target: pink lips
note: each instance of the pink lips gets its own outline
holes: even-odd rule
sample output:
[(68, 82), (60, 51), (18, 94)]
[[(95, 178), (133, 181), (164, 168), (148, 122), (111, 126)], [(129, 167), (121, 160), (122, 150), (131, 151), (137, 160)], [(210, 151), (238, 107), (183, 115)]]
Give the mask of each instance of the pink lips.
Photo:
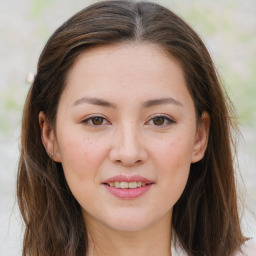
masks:
[[(121, 199), (133, 199), (137, 198), (146, 192), (152, 187), (153, 181), (151, 181), (143, 177), (138, 175), (130, 176), (119, 175), (110, 178), (102, 182), (102, 183), (109, 192), (113, 195)], [(126, 189), (120, 188), (111, 187), (106, 183), (123, 182), (142, 182), (147, 184), (144, 186), (139, 187), (135, 188), (130, 188)]]
[(138, 175), (128, 176), (121, 175), (117, 175), (117, 176), (112, 177), (102, 182), (103, 183), (109, 183), (118, 181), (119, 182), (132, 182), (136, 181), (139, 182), (143, 182), (147, 184), (151, 184), (154, 182), (143, 177)]

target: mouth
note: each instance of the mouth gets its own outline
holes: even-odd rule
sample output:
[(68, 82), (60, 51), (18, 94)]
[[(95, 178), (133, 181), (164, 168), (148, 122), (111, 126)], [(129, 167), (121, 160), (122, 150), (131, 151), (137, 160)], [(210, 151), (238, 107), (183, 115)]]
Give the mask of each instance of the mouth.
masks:
[(102, 183), (111, 194), (121, 199), (134, 199), (141, 196), (142, 195), (150, 189), (154, 183), (154, 182), (147, 179), (141, 176), (136, 175), (132, 176), (128, 176), (120, 175), (119, 176), (115, 176), (107, 180)]
[(153, 183), (147, 183), (139, 181), (128, 182), (120, 181), (122, 182), (117, 181), (116, 182), (104, 183), (102, 184), (108, 185), (110, 187), (125, 189), (134, 189), (142, 187), (148, 185)]

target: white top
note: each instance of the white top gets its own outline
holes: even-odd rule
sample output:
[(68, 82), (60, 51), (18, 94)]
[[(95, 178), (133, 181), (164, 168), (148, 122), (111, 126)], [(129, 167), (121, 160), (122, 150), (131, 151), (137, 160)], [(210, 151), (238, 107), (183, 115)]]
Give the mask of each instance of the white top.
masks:
[(255, 239), (251, 239), (247, 241), (243, 244), (242, 249), (244, 254), (240, 253), (237, 253), (233, 256), (256, 256), (256, 241)]
[[(238, 252), (232, 256), (256, 256), (256, 242), (254, 239), (250, 239), (243, 244), (241, 250), (242, 248), (243, 253)], [(172, 242), (171, 250), (172, 256), (188, 256), (188, 255), (182, 248), (179, 243), (178, 239), (176, 239), (176, 247)]]

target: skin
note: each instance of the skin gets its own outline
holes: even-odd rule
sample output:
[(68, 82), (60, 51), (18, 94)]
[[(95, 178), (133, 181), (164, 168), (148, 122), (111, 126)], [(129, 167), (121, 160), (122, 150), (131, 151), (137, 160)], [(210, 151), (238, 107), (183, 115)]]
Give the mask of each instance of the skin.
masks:
[[(182, 69), (178, 61), (156, 45), (141, 43), (132, 44), (124, 43), (116, 45), (97, 47), (81, 54), (69, 72), (66, 86), (61, 96), (58, 108), (55, 132), (48, 123), (43, 112), (38, 115), (42, 133), (42, 141), (49, 155), (54, 152), (53, 160), (62, 163), (66, 179), (73, 194), (81, 206), (85, 223), (89, 234), (89, 248), (88, 255), (164, 255), (170, 255), (171, 224), (172, 208), (182, 194), (187, 181), (190, 169), (190, 164), (199, 161), (203, 157), (207, 144), (210, 118), (205, 112), (197, 124), (194, 104), (186, 85)], [(102, 182), (110, 177), (121, 174), (127, 176), (139, 175), (155, 182), (146, 193), (135, 199), (119, 199), (108, 192)], [(107, 101), (109, 105), (103, 104), (98, 101), (88, 101), (88, 98), (95, 98)], [(152, 100), (169, 98), (161, 103)], [(87, 119), (93, 116), (98, 116), (104, 119)], [(156, 120), (156, 115), (161, 117)]]

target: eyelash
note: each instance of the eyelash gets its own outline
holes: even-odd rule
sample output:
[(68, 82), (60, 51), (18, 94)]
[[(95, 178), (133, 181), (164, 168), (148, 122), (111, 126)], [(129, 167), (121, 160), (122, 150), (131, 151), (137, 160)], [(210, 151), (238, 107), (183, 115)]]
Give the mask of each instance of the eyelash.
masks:
[[(107, 123), (103, 123), (106, 122), (109, 124), (110, 123), (106, 120), (107, 119), (101, 116), (91, 116), (82, 121), (82, 123), (86, 124), (90, 126), (99, 126), (104, 125)], [(98, 124), (98, 125), (92, 123), (94, 118), (95, 119), (98, 118), (99, 118), (103, 120), (103, 122), (102, 124)]]
[(154, 126), (159, 127), (165, 127), (172, 124), (176, 123), (174, 120), (169, 117), (165, 115), (155, 115), (157, 116), (153, 116), (147, 123), (151, 122), (152, 121), (153, 123), (156, 118), (163, 118), (164, 120), (164, 124), (160, 124), (160, 125), (153, 124)]
[[(105, 118), (101, 116), (91, 116), (82, 121), (82, 123), (86, 124), (90, 126), (95, 126), (93, 127), (99, 126), (99, 127), (103, 125), (109, 124), (111, 123), (107, 121), (106, 118)], [(151, 124), (157, 127), (164, 127), (172, 124), (177, 122), (172, 119), (171, 118), (164, 115), (157, 115), (153, 117), (148, 121), (145, 123), (147, 124), (152, 121), (153, 122), (157, 119), (155, 118), (163, 118), (164, 120), (164, 124), (157, 125), (153, 123), (154, 124)], [(98, 118), (102, 119), (103, 123), (99, 124), (93, 124), (93, 120)]]

